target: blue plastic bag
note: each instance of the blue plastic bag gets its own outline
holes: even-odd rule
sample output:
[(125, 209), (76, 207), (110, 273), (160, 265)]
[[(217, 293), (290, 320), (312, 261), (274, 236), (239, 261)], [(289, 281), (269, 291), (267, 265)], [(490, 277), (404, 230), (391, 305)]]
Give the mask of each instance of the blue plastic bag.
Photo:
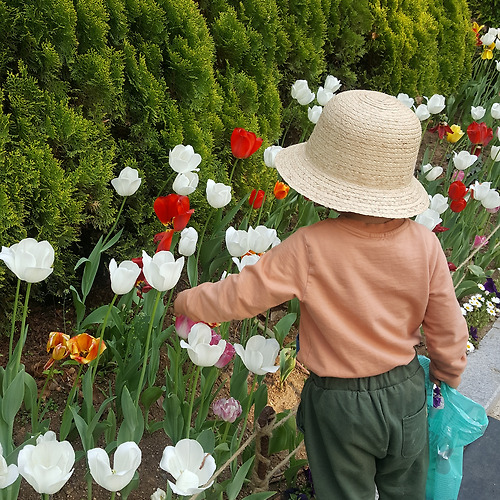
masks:
[(426, 500), (457, 500), (462, 479), (463, 453), (464, 447), (483, 435), (488, 424), (488, 419), (485, 409), (480, 405), (444, 383), (441, 383), (440, 390), (444, 405), (441, 409), (435, 408), (436, 403), (433, 392), (433, 383), (429, 377), (429, 368), (430, 360), (423, 356), (417, 356), (426, 374), (426, 383), (429, 438), (429, 467), (426, 488)]

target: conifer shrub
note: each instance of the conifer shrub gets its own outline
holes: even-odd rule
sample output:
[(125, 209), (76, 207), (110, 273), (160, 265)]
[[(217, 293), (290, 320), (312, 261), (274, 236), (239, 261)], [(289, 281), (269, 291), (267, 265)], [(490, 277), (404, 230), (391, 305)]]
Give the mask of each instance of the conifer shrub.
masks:
[[(287, 143), (296, 142), (313, 127), (307, 118), (307, 109), (292, 100), (289, 89), (296, 79), (306, 79), (314, 91), (328, 73), (337, 76), (346, 88), (361, 87), (374, 88), (395, 94), (401, 91), (414, 95), (451, 92), (470, 71), (470, 58), (474, 46), (466, 0), (417, 0), (410, 2), (379, 0), (289, 0), (59, 0), (32, 1), (0, 0), (0, 223), (0, 242), (6, 247), (27, 236), (48, 239), (57, 251), (56, 270), (48, 285), (60, 294), (70, 281), (73, 263), (89, 253), (98, 236), (112, 226), (121, 201), (109, 183), (126, 165), (138, 170), (143, 182), (139, 191), (127, 201), (120, 223), (125, 232), (112, 254), (117, 259), (137, 257), (140, 249), (154, 252), (153, 235), (163, 229), (151, 207), (156, 196), (169, 194), (175, 174), (168, 165), (168, 151), (178, 144), (191, 144), (202, 157), (199, 189), (189, 198), (196, 211), (191, 223), (198, 229), (212, 210), (205, 201), (204, 186), (209, 177), (220, 182), (232, 181), (235, 202), (248, 195), (253, 188), (272, 189), (277, 173), (263, 164), (263, 149), (282, 140), (287, 129)], [(236, 162), (229, 145), (233, 128), (241, 126), (263, 138), (262, 148), (250, 158)], [(12, 277), (0, 266), (0, 292)]]

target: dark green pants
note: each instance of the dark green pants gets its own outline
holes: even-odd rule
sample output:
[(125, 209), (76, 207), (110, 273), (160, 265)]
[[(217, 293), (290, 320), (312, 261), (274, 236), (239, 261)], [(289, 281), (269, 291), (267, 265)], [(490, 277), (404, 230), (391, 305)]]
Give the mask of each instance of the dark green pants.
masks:
[(304, 431), (306, 448), (317, 500), (374, 500), (376, 484), (381, 500), (424, 500), (428, 461), (427, 411), (423, 370), (416, 357), (411, 363), (376, 376), (356, 379), (347, 379), (319, 377), (312, 373), (304, 385), (297, 417), (297, 426)]

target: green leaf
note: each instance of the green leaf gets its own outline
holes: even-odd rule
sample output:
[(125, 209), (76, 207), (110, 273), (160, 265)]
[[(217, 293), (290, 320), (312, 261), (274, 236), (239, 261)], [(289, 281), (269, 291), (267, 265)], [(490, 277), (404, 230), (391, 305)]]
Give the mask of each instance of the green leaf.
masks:
[(211, 429), (206, 429), (197, 436), (196, 439), (202, 446), (205, 453), (213, 454), (215, 447), (215, 435)]
[(255, 457), (251, 457), (240, 467), (235, 475), (233, 480), (228, 484), (226, 492), (229, 500), (235, 500), (240, 492), (244, 481), (247, 475)]
[(479, 266), (477, 265), (469, 265), (468, 268), (473, 274), (479, 277), (486, 277), (484, 270)]
[(276, 323), (273, 328), (275, 335), (276, 340), (278, 341), (281, 347), (283, 347), (283, 343), (285, 338), (289, 333), (292, 326), (297, 318), (297, 314), (292, 312), (287, 314)]
[(191, 255), (187, 258), (187, 273), (189, 282), (191, 287), (197, 286), (198, 282), (198, 264), (197, 259), (195, 254)]
[(258, 493), (254, 493), (248, 496), (244, 497), (244, 499), (242, 500), (265, 500), (272, 497), (272, 496), (276, 494), (276, 492), (260, 492)]
[(20, 370), (4, 392), (1, 411), (3, 419), (8, 423), (14, 422), (15, 417), (20, 408), (24, 398), (24, 370)]

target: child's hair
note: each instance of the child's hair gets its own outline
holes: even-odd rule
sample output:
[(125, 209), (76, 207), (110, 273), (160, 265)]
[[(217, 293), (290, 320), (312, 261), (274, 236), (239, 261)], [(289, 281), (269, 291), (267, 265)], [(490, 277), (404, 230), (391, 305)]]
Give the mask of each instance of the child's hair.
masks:
[(422, 132), (420, 121), (414, 112), (396, 98), (380, 92), (361, 90), (352, 90), (337, 94), (327, 103), (308, 141), (285, 148), (278, 153), (275, 162), (276, 168), (286, 182), (297, 191), (315, 202), (342, 212), (350, 212), (381, 217), (399, 218), (410, 217), (421, 213), (428, 208), (429, 200), (428, 194), (414, 175), (415, 166), (420, 145)]

